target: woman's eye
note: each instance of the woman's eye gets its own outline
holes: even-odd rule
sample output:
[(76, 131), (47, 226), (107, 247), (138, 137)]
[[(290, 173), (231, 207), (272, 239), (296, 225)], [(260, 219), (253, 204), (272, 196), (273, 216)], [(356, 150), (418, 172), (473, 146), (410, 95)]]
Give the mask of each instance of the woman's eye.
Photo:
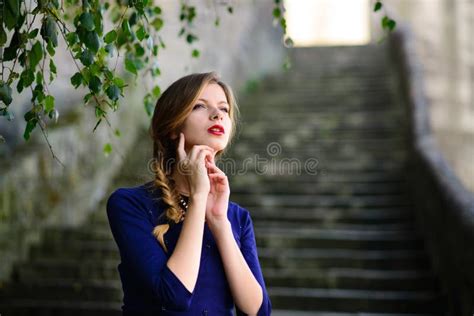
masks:
[(193, 109), (195, 109), (201, 106), (205, 106), (202, 104), (196, 104)]
[(223, 110), (227, 113), (229, 113), (229, 109), (227, 108), (223, 108)]

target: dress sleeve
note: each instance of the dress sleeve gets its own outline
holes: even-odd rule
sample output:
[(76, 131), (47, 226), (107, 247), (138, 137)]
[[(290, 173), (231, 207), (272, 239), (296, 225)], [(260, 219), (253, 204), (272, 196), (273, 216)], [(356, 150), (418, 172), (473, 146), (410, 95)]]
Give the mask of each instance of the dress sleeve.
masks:
[[(256, 242), (254, 232), (253, 223), (249, 211), (241, 207), (244, 211), (242, 226), (240, 244), (241, 242), (241, 251), (248, 265), (256, 279), (262, 288), (263, 298), (262, 303), (258, 311), (257, 316), (267, 316), (271, 314), (272, 305), (266, 288), (258, 257)], [(236, 312), (238, 316), (246, 315), (236, 305)]]
[(124, 188), (121, 188), (112, 193), (107, 202), (107, 215), (112, 233), (121, 254), (122, 261), (129, 266), (135, 272), (141, 283), (152, 291), (154, 295), (158, 298), (166, 309), (170, 310), (185, 311), (189, 309), (193, 294), (182, 283), (166, 264), (168, 259), (164, 251), (152, 233), (154, 227), (139, 203), (133, 197), (131, 192)]

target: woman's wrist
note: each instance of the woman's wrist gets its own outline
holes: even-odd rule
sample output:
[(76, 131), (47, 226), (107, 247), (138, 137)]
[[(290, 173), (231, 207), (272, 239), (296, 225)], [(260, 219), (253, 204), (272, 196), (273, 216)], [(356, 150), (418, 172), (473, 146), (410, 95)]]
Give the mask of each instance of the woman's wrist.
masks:
[(224, 234), (231, 230), (231, 222), (226, 218), (227, 219), (217, 220), (208, 220), (208, 225), (215, 238), (222, 234)]
[(208, 194), (204, 193), (203, 193), (197, 192), (199, 193), (191, 193), (189, 197), (189, 201), (190, 203), (195, 202), (202, 203), (202, 202), (206, 203), (207, 202), (207, 198)]

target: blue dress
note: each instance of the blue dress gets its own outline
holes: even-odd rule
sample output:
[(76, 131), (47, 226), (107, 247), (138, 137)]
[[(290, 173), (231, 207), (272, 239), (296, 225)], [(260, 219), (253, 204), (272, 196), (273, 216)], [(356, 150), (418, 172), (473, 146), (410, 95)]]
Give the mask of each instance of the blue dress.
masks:
[[(186, 288), (166, 264), (176, 245), (182, 226), (182, 222), (172, 226), (164, 236), (165, 244), (170, 252), (166, 253), (152, 233), (154, 227), (158, 224), (159, 217), (166, 207), (160, 198), (160, 190), (153, 188), (153, 181), (134, 187), (116, 189), (107, 200), (107, 216), (112, 233), (120, 253), (121, 261), (118, 265), (123, 291), (123, 300), (122, 311), (124, 315), (233, 315), (234, 307), (237, 315), (245, 315), (234, 303), (218, 249), (209, 227), (205, 223), (200, 266), (196, 285), (192, 293)], [(230, 200), (227, 214), (232, 227), (234, 237), (248, 265), (263, 291), (263, 300), (257, 315), (271, 315), (271, 302), (267, 292), (258, 257), (252, 220), (248, 210)]]

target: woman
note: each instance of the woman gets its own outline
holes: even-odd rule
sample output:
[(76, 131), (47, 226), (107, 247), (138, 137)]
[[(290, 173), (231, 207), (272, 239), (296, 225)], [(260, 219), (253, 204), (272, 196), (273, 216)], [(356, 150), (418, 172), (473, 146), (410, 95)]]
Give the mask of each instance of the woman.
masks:
[(181, 78), (166, 89), (156, 104), (150, 130), (153, 141), (153, 164), (154, 180), (133, 188), (120, 188), (113, 192), (107, 202), (107, 214), (112, 233), (120, 251), (121, 261), (118, 266), (124, 292), (122, 309), (124, 315), (233, 315), (234, 304), (238, 315), (271, 315), (271, 304), (265, 285), (258, 258), (252, 221), (248, 210), (229, 200), (230, 190), (227, 176), (216, 166), (215, 161), (222, 155), (235, 134), (238, 110), (232, 91), (214, 72), (192, 74)]

